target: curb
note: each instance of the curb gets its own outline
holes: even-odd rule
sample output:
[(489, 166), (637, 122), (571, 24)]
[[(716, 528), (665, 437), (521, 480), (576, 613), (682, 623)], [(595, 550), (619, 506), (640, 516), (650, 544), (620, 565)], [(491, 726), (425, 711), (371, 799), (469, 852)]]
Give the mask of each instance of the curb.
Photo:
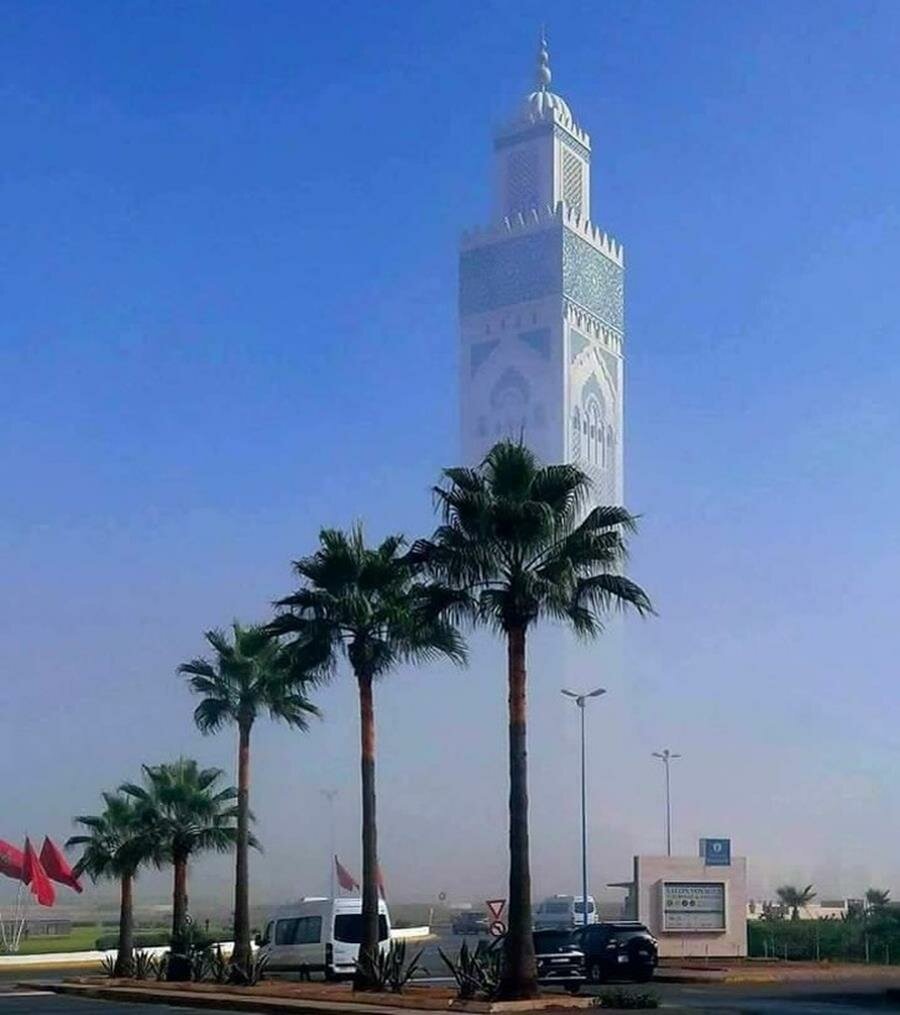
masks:
[(41, 981), (24, 981), (16, 985), (22, 989), (39, 990), (97, 1000), (166, 1005), (177, 1007), (204, 1008), (220, 1010), (273, 1013), (302, 1012), (306, 1015), (332, 1015), (336, 1012), (373, 1013), (380, 1015), (407, 1015), (412, 1009), (401, 1009), (370, 1004), (355, 1004), (351, 1002), (326, 1002), (230, 995), (173, 991), (169, 990), (156, 992), (151, 989), (126, 988), (122, 987), (114, 988)]

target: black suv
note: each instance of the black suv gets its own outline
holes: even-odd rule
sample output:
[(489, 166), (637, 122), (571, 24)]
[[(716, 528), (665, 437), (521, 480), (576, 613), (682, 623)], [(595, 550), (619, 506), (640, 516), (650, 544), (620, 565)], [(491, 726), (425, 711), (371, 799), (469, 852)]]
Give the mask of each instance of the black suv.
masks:
[(573, 994), (578, 992), (585, 981), (584, 955), (575, 943), (573, 932), (566, 930), (543, 930), (534, 932), (533, 937), (539, 983), (543, 985), (560, 985)]
[(657, 942), (646, 926), (638, 922), (618, 921), (591, 925), (577, 930), (574, 935), (574, 943), (584, 954), (585, 969), (588, 981), (596, 983), (611, 978), (623, 977), (643, 983), (651, 979), (658, 962)]

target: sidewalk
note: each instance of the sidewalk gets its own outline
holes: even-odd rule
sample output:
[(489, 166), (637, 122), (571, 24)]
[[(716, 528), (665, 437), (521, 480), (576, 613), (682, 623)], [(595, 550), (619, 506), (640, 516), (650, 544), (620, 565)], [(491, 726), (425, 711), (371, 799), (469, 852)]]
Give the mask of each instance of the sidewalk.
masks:
[(785, 962), (752, 962), (729, 964), (717, 962), (708, 967), (704, 964), (659, 965), (654, 976), (654, 982), (671, 983), (744, 984), (804, 983), (858, 980), (877, 981), (900, 988), (900, 966), (881, 966), (843, 963)]

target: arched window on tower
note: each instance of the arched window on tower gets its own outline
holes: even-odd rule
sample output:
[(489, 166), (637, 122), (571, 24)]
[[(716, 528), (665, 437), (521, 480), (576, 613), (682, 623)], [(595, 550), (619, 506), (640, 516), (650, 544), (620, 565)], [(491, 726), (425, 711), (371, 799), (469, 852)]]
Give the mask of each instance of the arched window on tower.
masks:
[(592, 465), (601, 465), (603, 460), (602, 446), (604, 442), (604, 432), (605, 428), (600, 403), (593, 397), (588, 403), (585, 410), (587, 425), (587, 451), (586, 458)]

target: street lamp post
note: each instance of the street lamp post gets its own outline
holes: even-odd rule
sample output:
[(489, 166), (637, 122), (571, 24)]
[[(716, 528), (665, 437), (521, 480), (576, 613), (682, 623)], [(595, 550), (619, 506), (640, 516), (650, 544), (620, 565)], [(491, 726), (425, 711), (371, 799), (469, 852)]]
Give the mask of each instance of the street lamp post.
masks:
[(585, 734), (585, 707), (587, 699), (601, 696), (606, 693), (606, 689), (598, 688), (592, 691), (582, 694), (562, 688), (562, 693), (574, 700), (580, 711), (581, 761), (581, 823), (582, 867), (582, 921), (584, 926), (588, 925), (587, 856), (586, 789), (586, 757)]
[(667, 748), (660, 752), (653, 752), (653, 756), (661, 760), (665, 769), (666, 807), (666, 832), (667, 856), (671, 856), (671, 806), (670, 783), (670, 762), (681, 757), (680, 754), (672, 752)]

